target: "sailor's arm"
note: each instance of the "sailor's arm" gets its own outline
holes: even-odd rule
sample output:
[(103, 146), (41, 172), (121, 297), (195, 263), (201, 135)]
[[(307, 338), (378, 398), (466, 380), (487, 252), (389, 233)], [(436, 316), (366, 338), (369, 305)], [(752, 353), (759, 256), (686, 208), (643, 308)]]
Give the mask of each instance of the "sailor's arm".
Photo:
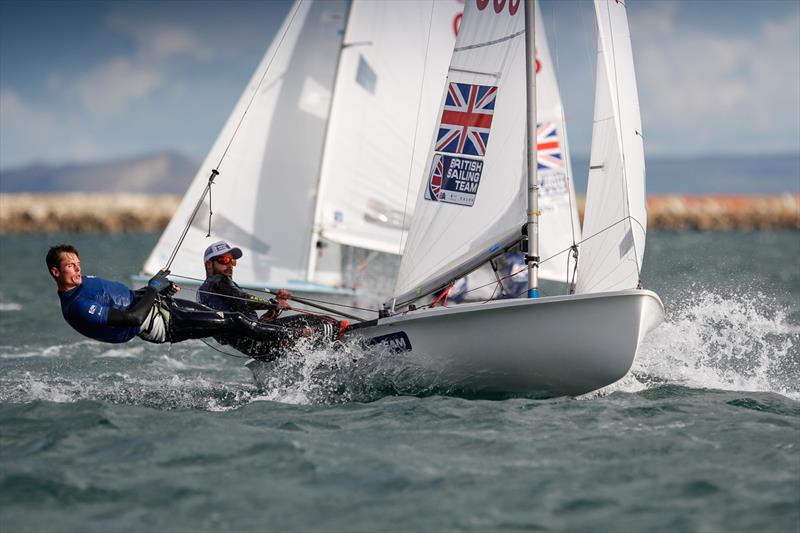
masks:
[(132, 307), (126, 310), (122, 310), (113, 308), (109, 308), (107, 325), (112, 326), (116, 326), (137, 327), (141, 326), (155, 302), (158, 291), (148, 286), (141, 294)]
[(148, 286), (137, 292), (137, 298), (133, 306), (126, 310), (110, 308), (108, 312), (107, 326), (118, 326), (137, 327), (141, 326), (154, 304), (159, 293), (172, 294), (177, 291), (177, 287), (167, 279), (168, 272), (161, 271), (149, 281)]
[(211, 279), (211, 286), (212, 292), (225, 296), (231, 297), (233, 306), (241, 310), (266, 310), (273, 319), (280, 313), (280, 306), (274, 302), (254, 296), (240, 289), (234, 285), (231, 279), (224, 275), (218, 274)]

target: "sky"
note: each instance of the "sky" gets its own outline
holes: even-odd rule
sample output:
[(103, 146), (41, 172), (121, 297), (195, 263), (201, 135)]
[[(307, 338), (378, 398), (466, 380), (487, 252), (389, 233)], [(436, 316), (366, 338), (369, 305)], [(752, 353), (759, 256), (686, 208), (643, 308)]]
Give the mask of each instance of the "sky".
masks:
[[(165, 150), (176, 151), (201, 162), (293, 3), (285, 0), (82, 2), (0, 0), (0, 171), (35, 163), (59, 164), (114, 159)], [(689, 156), (705, 154), (800, 153), (800, 2), (792, 0), (627, 0), (647, 156)], [(596, 50), (592, 4), (584, 0), (542, 0), (542, 11), (564, 103), (572, 154), (587, 154), (590, 148)]]

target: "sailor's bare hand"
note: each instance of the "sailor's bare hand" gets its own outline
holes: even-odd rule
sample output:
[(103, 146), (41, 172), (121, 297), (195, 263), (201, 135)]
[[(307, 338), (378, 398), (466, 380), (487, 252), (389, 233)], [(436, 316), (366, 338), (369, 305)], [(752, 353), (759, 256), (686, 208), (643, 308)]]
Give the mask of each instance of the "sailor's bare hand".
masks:
[(289, 303), (284, 299), (278, 299), (276, 302), (276, 306), (279, 311), (282, 311), (291, 310), (291, 307)]

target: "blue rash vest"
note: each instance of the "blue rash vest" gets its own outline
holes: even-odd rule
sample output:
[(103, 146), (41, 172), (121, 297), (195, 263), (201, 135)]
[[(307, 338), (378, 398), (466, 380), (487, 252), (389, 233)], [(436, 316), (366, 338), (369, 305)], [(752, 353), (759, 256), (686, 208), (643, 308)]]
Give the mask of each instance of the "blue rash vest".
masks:
[(63, 293), (59, 293), (61, 303), (62, 313), (66, 321), (77, 331), (83, 335), (103, 342), (114, 343), (125, 343), (137, 335), (141, 329), (137, 327), (107, 326), (109, 312), (111, 308), (126, 310), (133, 305), (135, 298), (135, 293), (124, 284), (91, 276), (85, 276), (81, 285)]

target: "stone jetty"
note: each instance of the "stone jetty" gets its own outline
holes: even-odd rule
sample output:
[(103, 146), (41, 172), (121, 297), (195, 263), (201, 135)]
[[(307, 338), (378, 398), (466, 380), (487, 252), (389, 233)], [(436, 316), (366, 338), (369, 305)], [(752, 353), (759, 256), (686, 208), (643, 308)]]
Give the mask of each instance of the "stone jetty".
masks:
[[(163, 230), (180, 202), (180, 197), (172, 195), (59, 193), (61, 194), (0, 194), (0, 233), (53, 232), (157, 232)], [(800, 194), (787, 194), (775, 196), (691, 196), (679, 195), (653, 196), (648, 199), (648, 227), (654, 230), (694, 231), (747, 231), (770, 230), (800, 230)], [(583, 200), (578, 202), (582, 214)]]

